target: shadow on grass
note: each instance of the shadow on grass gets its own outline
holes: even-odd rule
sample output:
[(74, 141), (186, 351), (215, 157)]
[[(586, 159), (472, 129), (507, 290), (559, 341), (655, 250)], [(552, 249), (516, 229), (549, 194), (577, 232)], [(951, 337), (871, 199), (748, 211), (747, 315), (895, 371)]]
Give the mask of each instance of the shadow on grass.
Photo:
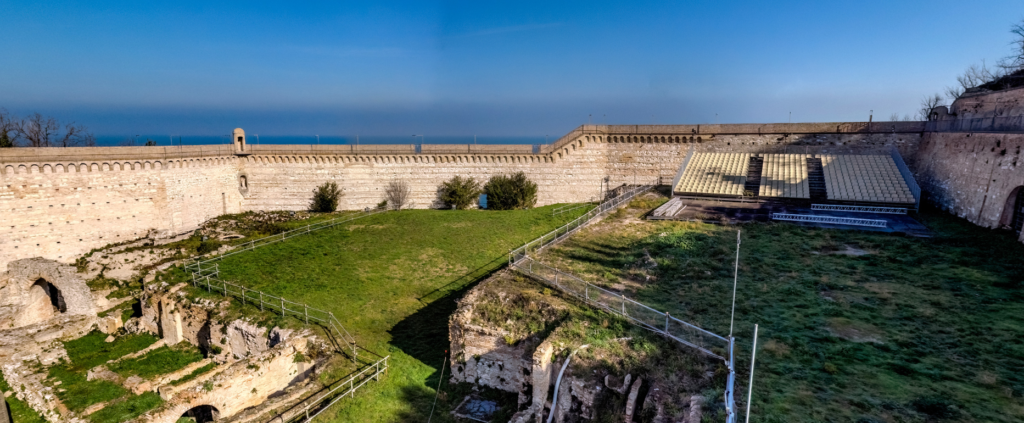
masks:
[[(445, 356), (445, 351), (449, 350), (449, 318), (457, 308), (457, 301), (484, 277), (481, 277), (444, 296), (437, 299), (413, 314), (398, 322), (389, 332), (392, 337), (391, 344), (400, 349), (405, 353), (425, 364), (440, 368)], [(427, 380), (427, 386), (436, 386), (440, 372), (434, 372)]]
[(464, 288), (488, 277), (505, 266), (507, 261), (507, 256), (502, 255), (475, 269), (470, 271), (458, 278), (437, 288), (418, 298), (417, 300), (424, 304), (441, 299), (453, 292), (458, 291), (464, 291)]

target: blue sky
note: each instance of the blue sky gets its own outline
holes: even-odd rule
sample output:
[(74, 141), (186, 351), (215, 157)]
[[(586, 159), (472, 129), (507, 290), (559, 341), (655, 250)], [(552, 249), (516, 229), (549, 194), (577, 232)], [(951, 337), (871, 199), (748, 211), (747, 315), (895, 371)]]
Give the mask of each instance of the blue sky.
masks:
[(18, 115), (37, 111), (85, 124), (96, 134), (165, 133), (202, 135), (223, 133), (237, 126), (265, 134), (395, 135), (417, 133), (444, 135), (560, 135), (586, 121), (631, 124), (775, 122), (796, 121), (866, 120), (870, 109), (878, 119), (914, 113), (923, 95), (943, 91), (966, 66), (986, 60), (990, 65), (1010, 52), (1010, 25), (1024, 18), (1021, 1), (890, 1), (529, 2), (225, 2), (37, 2), (0, 0), (0, 106)]

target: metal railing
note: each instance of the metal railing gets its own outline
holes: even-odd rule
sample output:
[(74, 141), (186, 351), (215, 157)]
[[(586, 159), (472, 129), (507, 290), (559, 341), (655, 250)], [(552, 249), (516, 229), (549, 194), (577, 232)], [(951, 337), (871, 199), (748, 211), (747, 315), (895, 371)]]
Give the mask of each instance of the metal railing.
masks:
[(250, 289), (240, 285), (220, 279), (219, 264), (208, 265), (204, 268), (201, 261), (184, 266), (186, 270), (191, 272), (193, 286), (200, 289), (204, 287), (210, 292), (217, 291), (227, 297), (233, 297), (239, 299), (243, 305), (250, 304), (254, 306), (258, 305), (261, 311), (272, 310), (277, 310), (284, 316), (290, 315), (302, 319), (307, 325), (312, 321), (321, 325), (339, 339), (349, 344), (354, 362), (358, 359), (357, 345), (355, 339), (335, 317), (332, 312), (326, 311), (257, 290)]
[(341, 224), (366, 217), (386, 211), (383, 207), (376, 209), (371, 209), (361, 212), (311, 224), (277, 234), (259, 238), (241, 244), (236, 248), (226, 253), (214, 256), (204, 260), (202, 255), (195, 257), (196, 262), (185, 267), (193, 266), (197, 264), (204, 265), (247, 251), (252, 251), (256, 248), (268, 245), (288, 239), (297, 236), (332, 227)]
[(921, 201), (921, 190), (908, 166), (907, 166), (899, 152), (896, 148), (892, 148), (891, 155), (900, 173), (915, 199), (915, 210), (919, 210)]
[(774, 220), (800, 222), (829, 224), (883, 228), (887, 227), (887, 222), (883, 220), (867, 219), (844, 217), (817, 215), (806, 215), (786, 213), (773, 213), (770, 218)]
[(379, 381), (380, 375), (385, 374), (389, 367), (388, 363), (389, 355), (353, 374), (344, 380), (337, 382), (337, 385), (326, 392), (322, 392), (315, 400), (305, 401), (273, 417), (269, 422), (308, 422), (339, 401), (347, 396), (354, 397), (355, 392), (371, 380)]
[[(735, 374), (734, 337), (726, 338), (674, 317), (626, 297), (621, 293), (616, 293), (587, 282), (573, 275), (536, 261), (530, 255), (567, 238), (602, 215), (633, 199), (639, 194), (648, 190), (652, 186), (644, 185), (631, 188), (617, 197), (607, 200), (585, 214), (563, 226), (521, 246), (509, 253), (509, 267), (514, 269), (597, 307), (623, 317), (628, 321), (698, 350), (712, 357), (723, 360), (728, 367), (729, 371), (724, 397), (727, 414), (727, 423), (736, 423), (737, 419), (734, 392)], [(728, 359), (712, 350), (717, 347), (726, 347), (722, 354), (728, 354)]]
[[(512, 268), (596, 307), (625, 318), (627, 321), (693, 348), (707, 355), (724, 361), (729, 370), (729, 374), (724, 395), (728, 423), (735, 423), (737, 416), (734, 397), (735, 371), (734, 337), (726, 338), (679, 319), (615, 292), (600, 287), (571, 274), (539, 262), (527, 255), (511, 263)], [(728, 359), (715, 352), (714, 348), (723, 348), (722, 354), (727, 354)]]
[(821, 204), (812, 204), (812, 210), (825, 211), (834, 211), (858, 213), (896, 214), (906, 215), (908, 211), (906, 208), (888, 207), (861, 206), (855, 205), (822, 204)]
[[(515, 262), (512, 266), (518, 271), (548, 284), (585, 302), (625, 318), (633, 323), (696, 349), (710, 356), (726, 361), (723, 355), (727, 353), (728, 339), (662, 312), (620, 294), (593, 284), (573, 275), (537, 261), (527, 256)], [(716, 347), (721, 348), (718, 352), (712, 351)]]
[(569, 204), (558, 207), (552, 210), (552, 216), (554, 216), (568, 212), (576, 210), (581, 208), (593, 206), (593, 203), (572, 203), (574, 204)]
[(617, 196), (601, 203), (586, 213), (566, 224), (516, 249), (509, 252), (509, 261), (510, 265), (520, 258), (526, 257), (529, 253), (539, 251), (548, 246), (563, 240), (591, 222), (596, 218), (631, 200), (637, 195), (650, 189), (654, 185), (640, 185), (631, 188)]

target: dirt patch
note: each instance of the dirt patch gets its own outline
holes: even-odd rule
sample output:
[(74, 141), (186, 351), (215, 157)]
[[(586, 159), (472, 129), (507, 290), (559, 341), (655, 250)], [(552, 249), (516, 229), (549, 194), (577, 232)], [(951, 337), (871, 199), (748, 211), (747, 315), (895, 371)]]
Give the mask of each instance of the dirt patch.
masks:
[(833, 318), (829, 320), (827, 330), (834, 336), (854, 342), (861, 343), (871, 342), (880, 344), (884, 344), (884, 331), (872, 325), (843, 318)]

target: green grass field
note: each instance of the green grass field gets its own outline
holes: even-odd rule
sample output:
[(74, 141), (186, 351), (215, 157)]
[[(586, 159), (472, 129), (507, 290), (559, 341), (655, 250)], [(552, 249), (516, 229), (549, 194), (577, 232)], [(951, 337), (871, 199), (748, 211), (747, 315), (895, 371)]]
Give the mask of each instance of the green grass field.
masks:
[[(415, 210), (384, 213), (227, 258), (220, 262), (221, 278), (332, 312), (366, 348), (381, 355), (392, 355), (391, 370), (381, 384), (371, 383), (353, 399), (345, 399), (324, 414), (324, 421), (426, 421), (431, 410), (448, 342), (448, 317), (455, 308), (455, 300), (471, 285), (505, 264), (508, 251), (559, 226), (583, 213), (585, 209), (552, 217), (551, 206), (522, 211), (487, 211)], [(463, 398), (455, 394), (459, 388), (443, 385), (446, 391), (439, 400), (432, 422), (451, 421), (450, 408)]]
[(1024, 422), (1024, 294), (1024, 247), (1008, 232), (986, 230), (939, 212), (924, 212), (919, 218), (936, 233), (931, 239), (911, 238), (891, 234), (806, 228), (788, 224), (750, 224), (731, 226), (636, 220), (654, 204), (646, 204), (631, 212), (622, 211), (545, 253), (544, 260), (599, 284), (620, 289), (643, 302), (720, 334), (727, 334), (737, 227), (743, 230), (736, 317), (738, 343), (742, 348), (739, 364), (744, 397), (754, 322), (761, 326), (751, 422), (922, 422), (931, 421)]

